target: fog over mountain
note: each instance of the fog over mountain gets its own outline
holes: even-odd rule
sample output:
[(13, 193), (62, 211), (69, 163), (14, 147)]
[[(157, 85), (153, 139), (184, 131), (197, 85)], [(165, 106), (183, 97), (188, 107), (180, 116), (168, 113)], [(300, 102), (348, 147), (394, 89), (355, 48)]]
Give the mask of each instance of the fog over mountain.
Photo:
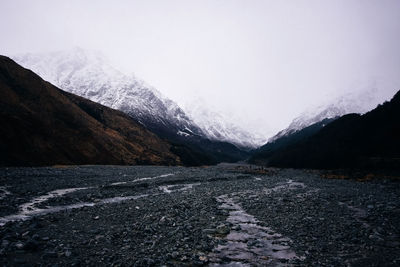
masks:
[(400, 0), (0, 0), (0, 266), (400, 266)]
[(109, 64), (107, 59), (102, 53), (76, 48), (75, 49), (50, 53), (30, 54), (30, 53), (13, 57), (16, 61), (25, 67), (32, 70), (40, 75), (44, 79), (58, 86), (64, 90), (92, 100), (112, 108), (120, 110), (133, 117), (143, 124), (167, 125), (170, 130), (174, 132), (186, 132), (201, 135), (201, 131), (174, 102), (164, 96), (156, 89), (147, 84), (133, 75), (127, 76), (122, 73)]
[(183, 137), (200, 136), (214, 140), (230, 142), (244, 148), (254, 148), (264, 143), (265, 139), (261, 134), (253, 134), (237, 125), (233, 119), (222, 115), (198, 100), (196, 103), (186, 107), (187, 114), (173, 101), (162, 94), (156, 89), (133, 75), (125, 75), (113, 67), (102, 53), (79, 48), (75, 48), (70, 50), (47, 53), (30, 53), (13, 56), (15, 60), (23, 66), (34, 71), (46, 80), (66, 91), (79, 95), (112, 108), (120, 110), (141, 122), (145, 126), (158, 132), (163, 128), (162, 133), (166, 131), (173, 135), (179, 135)]
[(246, 123), (246, 121), (241, 121), (241, 118), (234, 114), (230, 113), (225, 113), (214, 106), (212, 106), (203, 99), (199, 98), (188, 104), (186, 104), (183, 108), (186, 112), (194, 121), (206, 134), (211, 139), (227, 141), (235, 144), (241, 147), (248, 148), (255, 148), (265, 143), (267, 139), (260, 129), (251, 129), (251, 124)]
[(329, 1), (299, 1), (295, 3), (278, 1), (189, 1), (178, 0), (164, 1), (81, 1), (18, 0), (14, 1), (1, 1), (0, 33), (2, 37), (0, 54), (11, 56), (18, 54), (67, 50), (77, 46), (85, 49), (101, 51), (117, 69), (128, 75), (134, 73), (184, 109), (202, 98), (206, 102), (204, 106), (218, 108), (210, 111), (229, 115), (230, 122), (253, 135), (261, 135), (267, 139), (289, 125), (292, 120), (309, 108), (362, 88), (376, 88), (376, 103), (394, 94), (400, 87), (400, 42), (399, 1), (386, 0), (380, 1), (347, 0)]
[(283, 136), (289, 135), (321, 121), (325, 119), (333, 119), (351, 113), (363, 114), (375, 108), (379, 104), (381, 104), (391, 98), (380, 93), (378, 89), (372, 86), (368, 86), (367, 88), (363, 88), (358, 91), (350, 92), (333, 99), (309, 108), (303, 112), (292, 121), (287, 128), (280, 131), (268, 140), (268, 142), (272, 142)]

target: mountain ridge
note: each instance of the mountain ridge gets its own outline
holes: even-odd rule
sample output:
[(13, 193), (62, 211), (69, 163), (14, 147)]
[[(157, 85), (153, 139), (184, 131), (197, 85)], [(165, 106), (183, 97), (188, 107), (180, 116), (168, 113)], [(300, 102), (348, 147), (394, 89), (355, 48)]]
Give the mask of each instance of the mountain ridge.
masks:
[(240, 126), (233, 117), (218, 111), (213, 107), (207, 104), (203, 99), (200, 98), (189, 105), (184, 105), (184, 110), (203, 131), (209, 139), (229, 142), (244, 150), (249, 150), (257, 148), (266, 141), (265, 137), (258, 133), (248, 131)]
[(362, 90), (342, 95), (326, 103), (308, 109), (292, 120), (288, 127), (280, 131), (268, 140), (268, 142), (272, 142), (282, 137), (293, 134), (309, 126), (322, 121), (322, 120), (327, 119), (337, 118), (346, 114), (355, 113), (363, 114), (371, 110), (384, 101), (380, 96), (379, 98), (378, 90), (373, 86)]
[(338, 118), (337, 116), (333, 118), (327, 118), (301, 129), (297, 131), (289, 132), (272, 141), (269, 142), (255, 150), (252, 151), (252, 154), (248, 162), (254, 164), (260, 163), (261, 164), (269, 164), (264, 160), (272, 156), (277, 152), (288, 147), (304, 140), (314, 135), (324, 127)]
[(0, 56), (0, 122), (2, 126), (0, 130), (1, 141), (0, 148), (0, 163), (4, 166), (45, 166), (57, 164), (116, 164), (121, 165), (132, 164), (181, 165), (179, 157), (171, 152), (171, 145), (165, 142), (123, 113), (61, 90), (44, 80), (33, 72), (20, 66), (8, 57)]
[(339, 118), (328, 124), (310, 137), (277, 151), (268, 158), (261, 160), (269, 166), (281, 167), (302, 168), (332, 169), (343, 168), (361, 168), (365, 169), (374, 168), (400, 168), (400, 91), (398, 91), (391, 100), (380, 105), (374, 109), (362, 115), (358, 114), (347, 114)]
[(26, 67), (33, 70), (45, 79), (66, 91), (89, 99), (109, 107), (123, 111), (151, 129), (156, 125), (168, 125), (166, 128), (176, 132), (180, 131), (184, 132), (189, 129), (188, 134), (195, 133), (199, 135), (203, 135), (202, 131), (190, 120), (179, 106), (174, 102), (164, 97), (159, 91), (133, 76), (126, 75), (111, 66), (108, 61), (100, 52), (96, 52), (79, 48), (71, 50), (55, 52), (47, 54), (26, 54), (13, 57), (17, 62)]
[(247, 152), (243, 151), (234, 145), (220, 140), (210, 140), (200, 127), (194, 123), (176, 103), (165, 97), (157, 90), (132, 76), (125, 75), (109, 65), (100, 53), (92, 52), (77, 48), (70, 51), (55, 52), (50, 54), (27, 54), (13, 58), (20, 64), (37, 72), (46, 79), (54, 82), (63, 90), (82, 96), (109, 107), (117, 109), (131, 116), (134, 120), (139, 122), (152, 132), (176, 145), (176, 153), (184, 153), (180, 156), (184, 158), (189, 154), (192, 160), (184, 163), (197, 165), (214, 164), (224, 161), (233, 162), (247, 158)]

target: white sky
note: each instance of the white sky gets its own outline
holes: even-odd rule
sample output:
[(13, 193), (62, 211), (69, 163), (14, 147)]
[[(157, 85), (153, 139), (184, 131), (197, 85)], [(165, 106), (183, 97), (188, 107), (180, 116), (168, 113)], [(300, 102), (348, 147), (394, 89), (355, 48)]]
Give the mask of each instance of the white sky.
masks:
[(43, 52), (68, 49), (74, 46), (102, 51), (117, 67), (128, 73), (132, 72), (183, 106), (201, 98), (224, 113), (232, 114), (242, 125), (269, 135), (287, 126), (291, 120), (308, 107), (337, 95), (374, 84), (385, 95), (391, 95), (400, 88), (400, 0), (329, 0), (303, 1), (211, 0), (109, 1), (92, 0), (78, 1), (36, 1), (0, 0), (0, 54), (9, 55), (28, 52)]

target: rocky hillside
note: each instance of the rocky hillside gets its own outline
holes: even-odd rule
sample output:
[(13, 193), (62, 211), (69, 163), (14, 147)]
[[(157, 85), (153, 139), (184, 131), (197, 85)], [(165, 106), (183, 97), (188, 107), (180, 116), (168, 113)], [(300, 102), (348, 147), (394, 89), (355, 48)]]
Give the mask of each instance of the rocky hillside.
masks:
[(373, 86), (370, 88), (345, 94), (330, 101), (308, 109), (293, 120), (288, 127), (284, 129), (268, 140), (269, 144), (282, 137), (289, 136), (309, 126), (314, 125), (326, 119), (333, 119), (347, 114), (354, 113), (363, 114), (373, 109), (379, 104), (383, 103), (385, 99), (383, 95)]
[(63, 90), (86, 98), (109, 107), (122, 111), (143, 125), (152, 132), (174, 144), (174, 152), (179, 155), (187, 165), (202, 165), (215, 164), (222, 161), (234, 162), (246, 158), (248, 154), (227, 141), (226, 137), (215, 140), (210, 140), (209, 136), (196, 124), (188, 116), (175, 102), (165, 97), (156, 89), (132, 75), (126, 75), (114, 68), (101, 53), (76, 48), (71, 50), (42, 54), (26, 54), (13, 57), (19, 64), (36, 72), (44, 79), (54, 84)]
[(122, 111), (141, 123), (154, 132), (166, 135), (181, 135), (185, 136), (198, 135), (203, 135), (201, 129), (190, 120), (190, 119), (176, 103), (165, 97), (156, 89), (133, 75), (126, 75), (114, 68), (105, 56), (99, 52), (86, 50), (79, 48), (70, 50), (40, 54), (24, 54), (12, 58), (18, 63), (27, 68), (32, 70), (46, 80), (57, 86), (63, 90), (86, 98), (109, 107)]
[(8, 57), (0, 56), (0, 125), (0, 165), (24, 165), (28, 166), (37, 165), (70, 164), (156, 164), (171, 165), (180, 164), (180, 158), (170, 151), (171, 145), (157, 136), (123, 113), (61, 90), (47, 82), (31, 71), (23, 68)]
[(266, 144), (257, 149), (252, 151), (252, 155), (250, 159), (249, 158), (249, 163), (258, 164), (256, 163), (264, 164), (268, 164), (268, 159), (274, 155), (275, 153), (288, 147), (304, 140), (310, 137), (315, 134), (328, 124), (337, 118), (328, 118), (315, 123), (300, 130), (287, 132), (283, 135), (278, 138), (274, 139)]
[(264, 158), (260, 161), (271, 166), (283, 167), (306, 168), (390, 168), (400, 169), (400, 90), (390, 101), (383, 104), (363, 115), (355, 114), (350, 114), (343, 116), (327, 125), (313, 135), (287, 147), (278, 150), (268, 157)]

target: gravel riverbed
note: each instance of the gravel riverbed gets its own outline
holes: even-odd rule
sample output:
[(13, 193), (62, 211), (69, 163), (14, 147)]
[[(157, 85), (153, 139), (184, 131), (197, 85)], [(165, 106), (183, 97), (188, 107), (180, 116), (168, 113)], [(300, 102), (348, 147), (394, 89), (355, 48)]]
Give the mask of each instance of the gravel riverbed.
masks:
[(352, 180), (324, 179), (319, 172), (299, 170), (279, 170), (253, 171), (248, 167), (238, 168), (238, 165), (225, 164), (217, 166), (204, 168), (137, 166), (130, 167), (114, 166), (64, 166), (44, 168), (0, 168), (0, 265), (5, 266), (348, 266), (400, 266), (400, 182), (381, 178), (365, 182)]

